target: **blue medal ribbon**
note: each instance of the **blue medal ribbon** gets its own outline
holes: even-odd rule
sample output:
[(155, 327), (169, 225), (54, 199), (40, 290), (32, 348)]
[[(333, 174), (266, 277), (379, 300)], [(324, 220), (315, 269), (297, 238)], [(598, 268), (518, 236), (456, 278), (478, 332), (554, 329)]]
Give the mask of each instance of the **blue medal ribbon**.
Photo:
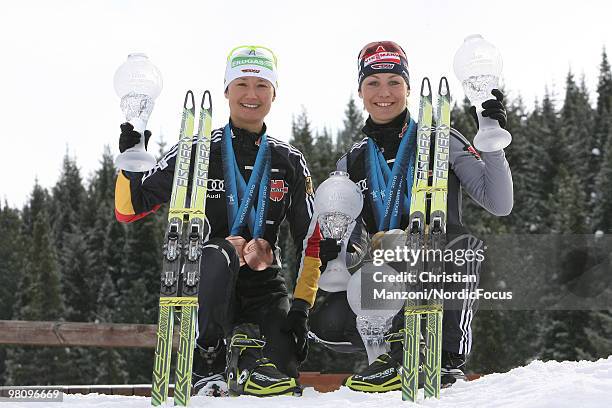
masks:
[[(267, 215), (269, 191), (271, 162), (271, 156), (266, 133), (260, 137), (260, 144), (252, 172), (247, 185), (239, 170), (231, 140), (231, 130), (229, 124), (224, 127), (224, 139), (222, 145), (222, 152), (228, 221), (230, 235), (239, 235), (243, 227), (247, 225), (254, 239), (261, 237), (265, 228), (265, 220)], [(254, 214), (256, 191), (259, 203), (256, 217)]]
[(402, 213), (409, 210), (410, 206), (411, 190), (414, 176), (415, 151), (413, 142), (416, 134), (416, 124), (411, 118), (403, 136), (391, 171), (382, 153), (371, 138), (368, 138), (367, 147), (368, 153), (367, 158), (368, 184), (372, 191), (370, 195), (375, 219), (380, 232), (399, 227)]

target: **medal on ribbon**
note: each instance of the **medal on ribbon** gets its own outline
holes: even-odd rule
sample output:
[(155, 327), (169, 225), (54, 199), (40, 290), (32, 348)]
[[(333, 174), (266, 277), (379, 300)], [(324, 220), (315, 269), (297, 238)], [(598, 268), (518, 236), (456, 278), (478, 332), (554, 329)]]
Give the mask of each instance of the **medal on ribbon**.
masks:
[(403, 135), (391, 170), (381, 151), (372, 139), (368, 137), (367, 146), (366, 164), (368, 184), (370, 190), (370, 199), (375, 220), (379, 232), (399, 228), (401, 220), (402, 212), (409, 211), (410, 205), (411, 189), (414, 176), (415, 148), (414, 142), (416, 133), (416, 124), (411, 118)]
[[(264, 270), (273, 263), (273, 252), (270, 244), (263, 237), (266, 221), (270, 186), (271, 155), (265, 132), (261, 137), (256, 159), (248, 183), (246, 183), (241, 173), (236, 160), (232, 144), (231, 130), (229, 124), (225, 126), (222, 147), (222, 151), (226, 196), (228, 223), (230, 234), (226, 239), (234, 246), (240, 259), (240, 265), (248, 264), (251, 269), (259, 271)], [(248, 244), (241, 234), (245, 227), (249, 229), (253, 238)], [(255, 206), (256, 197), (258, 202)]]

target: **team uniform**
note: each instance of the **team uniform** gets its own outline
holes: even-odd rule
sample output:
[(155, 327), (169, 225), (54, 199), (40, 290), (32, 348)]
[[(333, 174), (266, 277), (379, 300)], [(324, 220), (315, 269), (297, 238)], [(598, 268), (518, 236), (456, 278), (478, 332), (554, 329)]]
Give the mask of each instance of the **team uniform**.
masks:
[[(225, 365), (225, 345), (223, 340), (232, 337), (234, 328), (246, 324), (256, 324), (245, 329), (251, 337), (265, 337), (264, 357), (251, 362), (265, 372), (271, 363), (288, 376), (286, 389), (294, 387), (303, 350), (296, 350), (294, 339), (280, 328), (291, 304), (281, 269), (282, 259), (278, 241), (279, 228), (283, 220), (288, 219), (296, 253), (287, 256), (296, 256), (298, 267), (292, 304), (300, 304), (307, 309), (314, 303), (319, 275), (318, 243), (320, 235), (316, 225), (310, 226), (313, 209), (313, 194), (310, 173), (302, 154), (289, 144), (268, 136), (271, 158), (269, 205), (263, 238), (271, 245), (274, 256), (273, 264), (261, 272), (253, 270), (246, 264), (241, 267), (235, 249), (225, 238), (229, 235), (222, 155), (223, 128), (212, 131), (206, 205), (205, 211), (209, 229), (201, 260), (197, 344), (205, 361), (201, 363), (211, 372), (203, 372), (201, 377), (222, 372)], [(159, 209), (162, 204), (170, 200), (177, 150), (175, 145), (152, 170), (144, 173), (120, 172), (116, 182), (115, 206), (116, 218), (122, 222), (133, 222)], [(234, 127), (230, 121), (232, 144), (240, 173), (248, 181), (265, 128), (258, 134)], [(252, 238), (247, 227), (240, 233), (247, 241)]]
[[(480, 250), (483, 246), (483, 242), (470, 234), (463, 225), (461, 216), (462, 190), (466, 191), (473, 200), (494, 215), (502, 216), (510, 213), (513, 201), (513, 194), (511, 173), (503, 151), (479, 154), (457, 130), (451, 129), (448, 178), (447, 247), (453, 250), (462, 249)], [(324, 294), (310, 318), (311, 330), (322, 342), (339, 351), (352, 352), (364, 349), (363, 341), (356, 329), (355, 316), (348, 304), (345, 292)], [(347, 254), (347, 265), (350, 270), (356, 270), (367, 252), (370, 237), (378, 231), (371, 203), (366, 166), (367, 138), (355, 144), (338, 162), (337, 169), (348, 172), (350, 177), (361, 189), (364, 199), (362, 212), (351, 235), (349, 247), (353, 246), (353, 254)], [(445, 302), (443, 322), (443, 354), (448, 358), (463, 359), (470, 352), (472, 341), (471, 323), (474, 309), (474, 301)], [(374, 140), (389, 165), (393, 165), (405, 126), (409, 121), (410, 117), (407, 110), (386, 125), (378, 125), (368, 118), (363, 129), (364, 134)], [(362, 377), (376, 372), (383, 366), (398, 368), (401, 361), (401, 341), (395, 341), (391, 346), (391, 355), (383, 355)], [(472, 261), (459, 266), (451, 262), (446, 262), (446, 273), (480, 276), (482, 266), (480, 262)], [(400, 384), (396, 369), (392, 374), (383, 378), (372, 387), (371, 391), (385, 391), (399, 388)], [(454, 287), (446, 286), (447, 290), (474, 290), (479, 282), (453, 283)], [(403, 314), (401, 311), (394, 319), (391, 331), (398, 332), (403, 326)], [(401, 218), (400, 228), (406, 230), (409, 222), (409, 211), (405, 210)], [(401, 336), (390, 336), (391, 339), (401, 339)], [(351, 386), (351, 377), (349, 379), (346, 385)]]

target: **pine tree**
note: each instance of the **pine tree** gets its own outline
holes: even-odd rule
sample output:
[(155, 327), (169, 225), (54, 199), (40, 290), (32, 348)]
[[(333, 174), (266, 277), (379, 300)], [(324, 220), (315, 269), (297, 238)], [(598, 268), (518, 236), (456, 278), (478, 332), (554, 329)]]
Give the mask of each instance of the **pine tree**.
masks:
[[(70, 158), (67, 152), (64, 158), (60, 178), (52, 190), (52, 199), (50, 202), (50, 213), (53, 236), (58, 252), (61, 253), (64, 247), (65, 243), (64, 239), (66, 234), (81, 232), (79, 228), (81, 223), (82, 217), (81, 215), (85, 204), (86, 193), (80, 173), (75, 160)], [(64, 262), (60, 257), (58, 260), (61, 269), (64, 267)]]
[[(159, 239), (151, 239), (160, 235), (141, 234), (141, 232), (153, 229), (155, 221), (151, 215), (149, 220), (143, 219), (132, 225), (128, 226), (128, 231), (122, 266), (122, 276), (119, 280), (119, 300), (121, 308), (114, 318), (116, 322), (151, 324), (156, 323), (159, 295), (159, 279), (161, 268), (161, 246)], [(124, 350), (120, 351), (122, 357), (127, 363), (127, 371), (129, 380), (144, 383), (150, 382), (151, 378), (153, 360), (150, 350)], [(145, 223), (149, 224), (143, 228), (135, 228), (136, 223)], [(152, 241), (148, 246), (141, 245), (148, 239)]]
[(305, 108), (302, 108), (302, 111), (297, 118), (294, 117), (292, 124), (292, 136), (290, 140), (290, 144), (297, 148), (302, 153), (306, 159), (307, 164), (310, 164), (314, 153), (314, 139), (309, 118)]
[(549, 207), (554, 215), (552, 219), (552, 227), (554, 232), (564, 234), (584, 234), (588, 232), (586, 221), (587, 204), (586, 195), (582, 187), (581, 181), (578, 175), (569, 171), (565, 165), (561, 163), (560, 167), (558, 179), (556, 183), (556, 192), (551, 198), (551, 202)]
[(612, 233), (612, 115), (609, 116), (610, 125), (606, 139), (606, 143), (604, 150), (603, 160), (596, 180), (595, 193), (596, 199), (594, 207), (594, 229), (608, 234)]
[(560, 138), (560, 130), (561, 122), (555, 107), (554, 96), (546, 89), (542, 103), (541, 118), (541, 130), (539, 135), (546, 150), (545, 159), (548, 158), (548, 163), (545, 163), (546, 170), (539, 177), (548, 182), (542, 184), (541, 198), (546, 199), (553, 193), (554, 185), (551, 181), (556, 179), (558, 174), (558, 163), (563, 162), (563, 144)]
[(317, 154), (310, 163), (310, 168), (315, 187), (317, 186), (329, 177), (329, 173), (335, 170), (336, 164), (333, 141), (327, 129), (324, 129), (323, 132), (317, 135), (314, 150)]
[(591, 314), (585, 311), (553, 311), (549, 313), (549, 321), (546, 329), (544, 333), (544, 349), (539, 357), (544, 360), (550, 360), (563, 361), (567, 360), (574, 361), (586, 359), (587, 360), (593, 360), (596, 352), (589, 336), (589, 330), (592, 324)]
[[(592, 109), (589, 103), (589, 97), (584, 78), (582, 78), (580, 85), (576, 84), (573, 74), (569, 71), (566, 82), (566, 91), (564, 103), (561, 113), (562, 122), (560, 130), (561, 156), (561, 162), (566, 164), (568, 169), (580, 180), (580, 188), (584, 193), (584, 197), (590, 200), (593, 190), (595, 175), (589, 172), (589, 163), (593, 157), (593, 151), (597, 143), (593, 135), (593, 125), (592, 121), (593, 115)], [(582, 220), (590, 224), (589, 218)]]
[(551, 134), (551, 128), (544, 111), (550, 108), (550, 100), (545, 97), (545, 101), (541, 107), (536, 100), (534, 111), (528, 115), (520, 127), (512, 130), (513, 139), (512, 144), (513, 148), (509, 152), (514, 188), (514, 208), (507, 221), (512, 225), (511, 229), (518, 233), (541, 233), (549, 231), (549, 220), (551, 212), (547, 205), (549, 197), (553, 190), (549, 188), (550, 178), (541, 176), (547, 174), (551, 177), (555, 173), (558, 163), (553, 162), (549, 154), (555, 135)]
[[(51, 321), (62, 320), (64, 309), (61, 294), (61, 286), (54, 249), (52, 244), (48, 217), (45, 208), (36, 215), (33, 227), (33, 231), (28, 244), (28, 255), (23, 274), (30, 277), (27, 287), (20, 288), (28, 293), (27, 301), (21, 305), (16, 317), (23, 320), (32, 320)], [(40, 347), (35, 349), (17, 348), (10, 350), (7, 364), (9, 375), (9, 381), (14, 384), (27, 385), (57, 384), (62, 383), (68, 370), (66, 366), (67, 358), (65, 348)]]
[[(33, 235), (35, 219), (47, 208), (49, 199), (47, 191), (40, 186), (36, 180), (30, 197), (28, 202), (24, 207), (22, 211), (22, 221), (21, 225), (22, 229), (21, 234), (24, 244), (23, 260), (27, 260), (29, 255), (30, 241)], [(22, 273), (26, 270), (22, 268), (19, 278), (15, 304), (15, 315), (19, 315), (20, 311), (30, 303), (31, 299), (31, 292), (28, 290), (32, 283), (33, 278), (30, 274)]]
[[(605, 49), (602, 52), (602, 58), (597, 89), (597, 99), (596, 110), (594, 116), (594, 145), (591, 160), (589, 163), (589, 170), (590, 174), (596, 175), (601, 171), (601, 166), (607, 143), (608, 136), (611, 130), (610, 121), (612, 114), (612, 72)], [(596, 193), (592, 204), (596, 206), (597, 198)]]
[(362, 139), (363, 135), (361, 131), (364, 123), (363, 118), (363, 113), (361, 109), (357, 107), (354, 97), (351, 94), (345, 110), (345, 117), (343, 121), (343, 128), (338, 133), (336, 144), (336, 151), (337, 155), (336, 160), (342, 155), (346, 153), (354, 143)]
[(114, 160), (109, 148), (106, 146), (99, 168), (95, 173), (89, 184), (86, 217), (90, 223), (90, 227), (87, 232), (87, 250), (91, 265), (91, 275), (95, 277), (90, 285), (93, 293), (98, 293), (102, 284), (102, 280), (108, 270), (116, 286), (121, 274), (121, 264), (124, 257), (123, 253), (125, 244), (125, 226), (116, 221), (114, 210), (114, 190), (117, 171), (114, 165)]
[[(588, 226), (586, 222), (587, 203), (584, 190), (578, 175), (574, 172), (570, 172), (565, 164), (561, 164), (558, 174), (558, 178), (555, 184), (556, 190), (551, 199), (550, 207), (552, 211), (552, 231), (555, 235), (548, 238), (556, 240), (556, 248), (562, 248), (567, 251), (570, 244), (574, 247), (579, 246), (583, 240), (581, 234), (588, 234)], [(539, 357), (545, 360), (553, 359), (558, 361), (567, 360), (592, 359), (595, 351), (587, 332), (591, 325), (591, 312), (583, 310), (555, 310), (545, 313), (546, 322), (543, 330), (542, 351)], [(566, 287), (566, 282), (571, 280), (574, 275), (583, 273), (583, 265), (577, 265), (578, 270), (572, 270), (570, 262), (561, 262), (562, 269), (555, 271), (553, 275), (548, 277), (548, 283), (552, 289)], [(571, 259), (577, 258), (573, 255)]]
[(25, 256), (23, 252), (24, 242), (21, 233), (21, 220), (18, 211), (9, 207), (6, 201), (4, 207), (0, 207), (0, 241), (0, 320), (7, 320), (12, 318), (16, 301), (17, 285)]
[(611, 175), (612, 177), (612, 157), (610, 135), (612, 132), (612, 73), (605, 49), (602, 51), (602, 59), (597, 90), (598, 95), (595, 116), (595, 136), (598, 147), (598, 154), (593, 155), (593, 163), (590, 164), (590, 170), (597, 174), (595, 181), (595, 187), (593, 205), (594, 218), (593, 222), (594, 230), (600, 230), (606, 233), (611, 232), (612, 224), (610, 213), (612, 206)]
[[(608, 310), (601, 310), (599, 311), (594, 311), (591, 315), (592, 327), (585, 328), (586, 334), (594, 348), (596, 358), (606, 358), (612, 354), (612, 311)], [(610, 298), (610, 293), (608, 288), (608, 298)]]
[[(96, 353), (96, 361), (97, 361), (94, 379), (95, 384), (119, 384), (126, 383), (129, 379), (127, 369), (126, 362), (119, 350), (109, 348), (107, 349), (102, 349)], [(97, 299), (99, 307), (96, 316), (96, 321), (104, 323), (114, 323), (118, 304), (120, 300), (118, 296), (117, 290), (109, 271), (107, 271), (104, 276), (102, 285)]]
[(95, 306), (90, 287), (92, 280), (90, 275), (89, 260), (84, 239), (86, 235), (85, 226), (82, 215), (86, 202), (86, 192), (76, 162), (66, 154), (63, 161), (62, 171), (59, 180), (53, 189), (52, 199), (50, 203), (52, 226), (59, 271), (63, 281), (64, 299), (66, 303), (66, 319), (70, 321), (87, 321), (93, 314)]
[[(14, 317), (17, 289), (25, 257), (23, 241), (21, 234), (21, 221), (19, 211), (9, 208), (8, 203), (5, 202), (3, 207), (0, 207), (0, 244), (0, 320), (10, 320)], [(7, 384), (5, 363), (6, 357), (6, 348), (0, 348), (0, 384)]]
[(32, 236), (36, 218), (40, 212), (48, 208), (50, 199), (47, 190), (39, 185), (37, 178), (28, 202), (24, 207), (22, 212), (23, 228), (23, 234)]

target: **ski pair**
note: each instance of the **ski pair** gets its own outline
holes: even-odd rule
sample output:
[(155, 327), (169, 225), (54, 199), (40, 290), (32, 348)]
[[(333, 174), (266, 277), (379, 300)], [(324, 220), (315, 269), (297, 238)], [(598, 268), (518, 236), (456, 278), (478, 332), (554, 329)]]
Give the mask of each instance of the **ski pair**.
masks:
[[(428, 78), (424, 78), (421, 85), (414, 182), (412, 190), (407, 245), (414, 254), (419, 250), (443, 251), (446, 243), (446, 226), (450, 131), (450, 94), (447, 78), (441, 77), (437, 97), (436, 128), (432, 128), (433, 110), (431, 86)], [(425, 315), (425, 359), (422, 363), (424, 378), (424, 396), (439, 398), (442, 342), (442, 324), (443, 304), (430, 293), (430, 298), (423, 305), (417, 300), (406, 300), (404, 308), (404, 331), (402, 377), (402, 400), (416, 401), (418, 393), (419, 365), (419, 348), (421, 337), (421, 316)], [(434, 275), (441, 275), (444, 269), (444, 263), (434, 255), (434, 261), (423, 263), (421, 258), (407, 271), (413, 276), (419, 277), (420, 273), (427, 270)], [(433, 169), (430, 177), (431, 130), (435, 130), (433, 156)], [(414, 289), (423, 291), (423, 285), (417, 285)]]
[[(180, 329), (175, 376), (174, 405), (187, 406), (191, 395), (193, 354), (195, 346), (195, 335), (198, 303), (199, 269), (202, 249), (207, 232), (208, 224), (205, 219), (205, 206), (206, 200), (212, 124), (212, 103), (209, 91), (205, 91), (201, 103), (192, 175), (190, 169), (195, 117), (195, 103), (192, 91), (187, 91), (184, 102), (168, 217), (168, 224), (164, 239), (157, 339), (153, 370), (151, 396), (151, 405), (158, 406), (166, 402), (168, 396), (175, 311), (180, 313)], [(190, 200), (187, 202), (188, 186), (192, 186)]]

